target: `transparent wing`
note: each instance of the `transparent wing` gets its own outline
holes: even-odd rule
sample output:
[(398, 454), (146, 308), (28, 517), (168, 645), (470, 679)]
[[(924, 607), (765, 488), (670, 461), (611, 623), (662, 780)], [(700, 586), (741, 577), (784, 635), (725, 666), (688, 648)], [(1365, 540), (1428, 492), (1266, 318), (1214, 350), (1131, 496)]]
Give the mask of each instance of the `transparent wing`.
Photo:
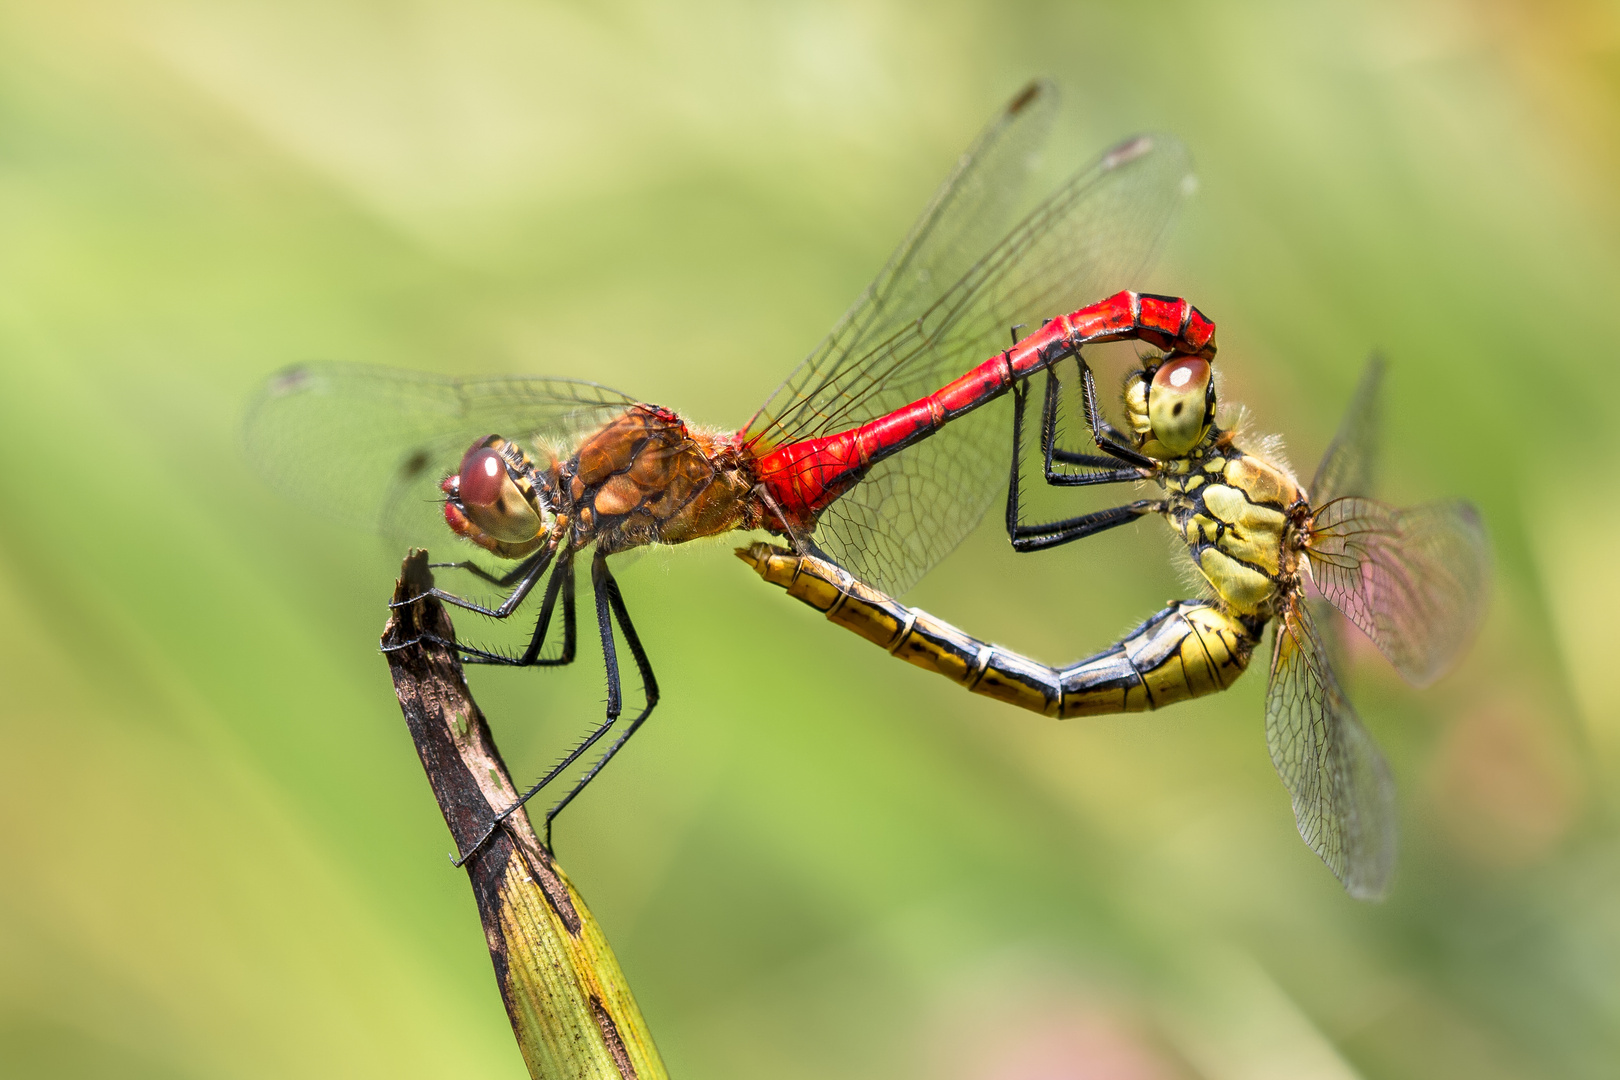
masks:
[(1325, 453), (1310, 486), (1309, 493), (1316, 505), (1324, 505), (1336, 499), (1349, 496), (1364, 497), (1372, 495), (1375, 478), (1377, 451), (1381, 430), (1381, 387), (1386, 364), (1382, 357), (1375, 354), (1369, 361), (1350, 405), (1331, 444)]
[[(859, 337), (864, 349), (845, 349), (838, 329), (790, 378), (745, 430), (749, 442), (772, 446), (851, 427), (886, 414), (931, 391), (1010, 344), (1008, 329), (1020, 323), (1029, 327), (1133, 284), (1150, 262), (1167, 227), (1190, 187), (1191, 161), (1184, 145), (1169, 135), (1146, 135), (1127, 140), (1078, 172), (954, 280), (940, 281), (938, 291), (920, 285), (894, 294), (906, 303), (870, 300), (877, 312), (862, 312), (859, 321), (873, 328)], [(963, 251), (957, 247), (948, 263), (960, 262)], [(910, 267), (913, 277), (939, 280)]]
[(1019, 92), (969, 147), (878, 276), (816, 349), (795, 369), (749, 423), (745, 436), (761, 447), (792, 441), (814, 431), (819, 416), (837, 403), (849, 373), (880, 344), (935, 305), (1005, 233), (1048, 134), (1059, 102), (1055, 86), (1038, 79)]
[(1323, 860), (1353, 897), (1379, 900), (1386, 892), (1395, 861), (1396, 835), (1393, 783), (1387, 764), (1337, 684), (1324, 647), (1304, 606), (1292, 603), (1274, 628), (1272, 669), (1267, 694), (1267, 739), (1273, 762), (1290, 795), (1300, 836)]
[[(858, 363), (845, 367), (814, 411), (814, 434), (857, 425), (922, 397), (1010, 344), (1009, 327), (1030, 327), (1123, 288), (1136, 286), (1186, 191), (1191, 165), (1184, 147), (1173, 138), (1154, 136), (1134, 139), (1079, 173), (1024, 221), (937, 302)], [(898, 595), (958, 545), (980, 521), (1007, 479), (1010, 417), (1003, 401), (954, 420), (921, 443), (883, 461), (823, 515), (815, 539), (838, 562), (860, 578)]]
[[(752, 446), (777, 445), (855, 426), (917, 400), (1010, 344), (1010, 327), (1031, 326), (1138, 283), (1181, 202), (1192, 188), (1190, 155), (1173, 137), (1154, 135), (1130, 139), (1077, 173), (952, 283), (933, 294), (937, 273), (919, 274), (903, 248), (897, 260), (927, 286), (884, 292), (873, 311), (858, 305), (859, 342), (877, 342), (863, 351), (847, 348), (842, 326), (808, 359), (744, 432)], [(1007, 416), (993, 405), (954, 421), (918, 445), (883, 461), (823, 515), (814, 540), (835, 562), (883, 590), (901, 594), (957, 545), (982, 518), (1006, 477)], [(959, 248), (948, 264), (961, 262)]]
[(273, 486), (335, 520), (376, 530), (394, 542), (438, 549), (449, 535), (442, 516), (441, 478), (458, 469), (462, 455), (474, 440), (497, 432), (542, 455), (567, 452), (576, 438), (635, 402), (622, 394), (589, 382), (543, 378), (456, 379), (418, 372), (351, 364), (314, 364), (292, 367), (271, 377), (249, 407), (245, 428), (246, 453)]
[(1313, 578), (1321, 594), (1367, 634), (1407, 680), (1421, 687), (1442, 675), (1474, 636), (1488, 603), (1490, 579), (1490, 546), (1475, 506), (1460, 499), (1398, 509), (1364, 498), (1340, 498), (1315, 511), (1306, 546)]
[(1003, 407), (991, 406), (948, 426), (930, 437), (928, 443), (890, 457), (872, 469), (858, 486), (824, 511), (812, 538), (822, 553), (856, 577), (891, 595), (902, 595), (957, 546), (980, 523), (1008, 476), (1010, 421)]

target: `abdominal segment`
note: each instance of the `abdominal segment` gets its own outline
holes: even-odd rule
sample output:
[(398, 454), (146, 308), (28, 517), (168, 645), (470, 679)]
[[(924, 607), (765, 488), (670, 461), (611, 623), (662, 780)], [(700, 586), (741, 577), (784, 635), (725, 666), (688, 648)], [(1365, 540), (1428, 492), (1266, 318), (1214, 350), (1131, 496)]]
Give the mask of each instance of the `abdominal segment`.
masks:
[(827, 561), (761, 542), (736, 552), (764, 578), (853, 632), (918, 666), (944, 675), (972, 691), (1052, 717), (1088, 716), (1142, 711), (1226, 689), (1245, 671), (1265, 621), (1234, 616), (1205, 601), (1178, 601), (1161, 611), (1109, 649), (1062, 668), (1051, 667), (974, 638), (924, 612), (906, 606), (859, 581)]

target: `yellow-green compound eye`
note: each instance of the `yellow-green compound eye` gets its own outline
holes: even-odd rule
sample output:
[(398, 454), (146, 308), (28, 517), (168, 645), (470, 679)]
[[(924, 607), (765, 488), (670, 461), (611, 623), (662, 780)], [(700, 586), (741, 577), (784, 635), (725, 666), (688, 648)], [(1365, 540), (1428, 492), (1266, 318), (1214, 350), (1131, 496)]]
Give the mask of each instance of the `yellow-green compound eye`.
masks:
[(1183, 454), (1195, 447), (1205, 434), (1207, 394), (1211, 376), (1209, 364), (1201, 358), (1186, 357), (1163, 364), (1153, 377), (1148, 397), (1148, 412), (1153, 436), (1165, 449), (1174, 454)]

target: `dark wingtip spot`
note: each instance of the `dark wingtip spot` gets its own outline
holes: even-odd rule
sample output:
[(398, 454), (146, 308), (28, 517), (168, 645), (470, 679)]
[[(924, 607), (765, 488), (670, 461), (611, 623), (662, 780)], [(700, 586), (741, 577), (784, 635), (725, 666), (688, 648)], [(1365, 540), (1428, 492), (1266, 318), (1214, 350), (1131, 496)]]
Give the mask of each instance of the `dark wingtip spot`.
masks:
[(1036, 80), (1027, 85), (1013, 100), (1009, 105), (1007, 111), (1009, 115), (1017, 115), (1030, 105), (1041, 94), (1042, 82)]
[(1153, 139), (1146, 135), (1140, 135), (1127, 140), (1111, 149), (1102, 159), (1100, 166), (1104, 171), (1112, 170), (1143, 156), (1153, 149)]
[(267, 388), (271, 396), (284, 396), (304, 390), (312, 383), (313, 375), (307, 366), (295, 365), (276, 373), (270, 378)]
[(422, 473), (429, 463), (429, 456), (426, 450), (419, 449), (406, 457), (402, 462), (400, 468), (400, 478), (406, 480), (412, 479)]

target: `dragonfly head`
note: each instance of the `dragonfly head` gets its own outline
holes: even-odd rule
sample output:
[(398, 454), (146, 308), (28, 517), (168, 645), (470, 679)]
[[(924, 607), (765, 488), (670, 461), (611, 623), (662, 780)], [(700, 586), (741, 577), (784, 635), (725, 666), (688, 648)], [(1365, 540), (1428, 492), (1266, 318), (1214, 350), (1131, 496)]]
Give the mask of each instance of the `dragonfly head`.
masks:
[(452, 530), (501, 557), (517, 558), (535, 549), (545, 539), (552, 517), (541, 492), (536, 491), (531, 461), (518, 446), (494, 434), (474, 442), (463, 456), (460, 471), (445, 478), (440, 487), (446, 495), (445, 517)]
[(1126, 408), (1131, 428), (1139, 438), (1141, 451), (1149, 456), (1163, 459), (1183, 456), (1199, 445), (1209, 433), (1214, 421), (1216, 398), (1211, 369), (1207, 360), (1193, 356), (1177, 356), (1133, 374), (1126, 387)]

